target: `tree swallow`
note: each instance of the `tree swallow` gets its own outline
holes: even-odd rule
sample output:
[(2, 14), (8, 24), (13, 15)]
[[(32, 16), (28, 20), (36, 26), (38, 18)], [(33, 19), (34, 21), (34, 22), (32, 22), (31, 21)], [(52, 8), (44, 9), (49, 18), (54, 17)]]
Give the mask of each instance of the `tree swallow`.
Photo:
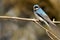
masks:
[[(33, 10), (35, 15), (38, 20), (42, 21), (52, 29), (48, 29), (53, 33), (59, 38), (60, 38), (60, 29), (51, 21), (49, 17), (39, 6), (39, 4), (38, 6), (37, 4), (33, 6)], [(43, 26), (43, 25), (42, 24), (42, 26)]]
[(45, 22), (50, 23), (54, 25), (55, 26), (56, 26), (50, 19), (46, 13), (38, 6), (40, 5), (34, 5), (33, 7), (34, 13), (37, 18), (42, 21), (47, 21)]

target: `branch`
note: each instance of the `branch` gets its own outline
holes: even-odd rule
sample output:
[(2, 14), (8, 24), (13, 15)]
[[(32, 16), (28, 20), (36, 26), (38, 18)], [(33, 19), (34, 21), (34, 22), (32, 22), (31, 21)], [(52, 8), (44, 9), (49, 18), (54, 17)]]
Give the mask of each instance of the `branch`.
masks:
[(15, 19), (20, 20), (31, 21), (37, 21), (37, 19), (36, 19), (24, 18), (17, 17), (5, 16), (0, 16), (0, 18), (7, 19)]
[[(15, 17), (7, 16), (0, 16), (0, 18), (7, 19), (13, 19), (22, 20), (29, 21), (33, 21), (37, 24), (44, 29), (52, 34), (55, 38), (60, 39), (49, 30), (44, 27), (42, 27), (43, 26), (38, 23), (38, 21), (37, 23), (38, 19), (34, 19), (26, 18)], [(53, 22), (56, 23), (60, 23), (60, 21), (55, 21), (53, 18)], [(52, 38), (51, 37), (51, 39), (52, 39)]]
[[(51, 39), (56, 40), (52, 38), (49, 34), (50, 33), (52, 36), (59, 40), (60, 38), (57, 37), (52, 31), (53, 30), (50, 30), (44, 27), (39, 23), (36, 21), (35, 22), (36, 24), (45, 30), (46, 30), (46, 31), (48, 35)], [(49, 33), (48, 33), (48, 32), (49, 32)]]
[(55, 21), (55, 18), (53, 18), (53, 23), (60, 23), (60, 21)]
[[(38, 19), (34, 19), (26, 18), (15, 17), (7, 16), (0, 16), (0, 18), (7, 19), (15, 19), (20, 20), (31, 21), (38, 21)], [(56, 23), (60, 23), (60, 21), (55, 21), (53, 18), (53, 22)]]

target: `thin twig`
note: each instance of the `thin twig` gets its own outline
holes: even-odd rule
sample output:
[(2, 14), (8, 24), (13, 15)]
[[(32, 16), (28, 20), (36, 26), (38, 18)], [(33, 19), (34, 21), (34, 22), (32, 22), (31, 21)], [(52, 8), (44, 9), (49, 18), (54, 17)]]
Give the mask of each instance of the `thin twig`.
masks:
[(56, 23), (60, 24), (60, 21), (53, 21), (53, 23)]
[(36, 19), (24, 18), (17, 17), (5, 16), (0, 16), (0, 18), (7, 19), (15, 19), (20, 20), (31, 21), (37, 21), (37, 19)]
[[(48, 29), (39, 24), (36, 20), (35, 23), (45, 30), (49, 32), (51, 34), (57, 39), (59, 40), (60, 38), (59, 38), (53, 33)], [(51, 39), (52, 39), (52, 38), (51, 37)]]
[(55, 39), (51, 37), (47, 30), (46, 31), (47, 35), (53, 40)]
[[(7, 19), (13, 19), (22, 20), (29, 21), (33, 21), (37, 24), (41, 26), (39, 27), (41, 27), (52, 34), (55, 38), (60, 39), (50, 31), (49, 30), (45, 28), (37, 22), (38, 20), (37, 19), (33, 19), (25, 18), (16, 17), (6, 16), (0, 16), (0, 18)], [(52, 21), (55, 23), (60, 23), (60, 21)]]
[[(15, 19), (20, 20), (31, 21), (38, 21), (38, 19), (34, 19), (26, 18), (15, 17), (7, 16), (0, 16), (0, 18), (7, 19)], [(60, 23), (60, 21), (52, 21), (55, 23)]]
[(53, 23), (60, 23), (60, 21), (55, 21), (55, 18), (53, 18)]

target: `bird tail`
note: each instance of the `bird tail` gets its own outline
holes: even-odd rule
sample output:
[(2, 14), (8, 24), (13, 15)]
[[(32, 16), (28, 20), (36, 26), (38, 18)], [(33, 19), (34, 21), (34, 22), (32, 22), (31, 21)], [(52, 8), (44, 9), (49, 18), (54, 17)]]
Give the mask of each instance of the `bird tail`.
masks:
[(60, 31), (59, 26), (58, 28), (56, 24), (55, 24), (51, 21), (47, 24), (49, 24), (49, 29), (50, 27), (49, 31), (50, 29), (53, 33), (54, 34), (60, 39)]

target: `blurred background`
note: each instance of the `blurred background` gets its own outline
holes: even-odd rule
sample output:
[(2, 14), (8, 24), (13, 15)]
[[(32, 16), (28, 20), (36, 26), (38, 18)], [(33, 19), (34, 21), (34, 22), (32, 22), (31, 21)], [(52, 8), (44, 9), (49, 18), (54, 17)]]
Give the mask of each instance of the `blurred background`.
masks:
[[(52, 21), (54, 17), (56, 20), (56, 21), (60, 21), (60, 0), (0, 0), (0, 16), (11, 16), (15, 17), (28, 18), (35, 18), (35, 16), (33, 12), (33, 6), (34, 4), (38, 4), (47, 14), (49, 16)], [(4, 19), (0, 18), (0, 40), (51, 40), (47, 34), (46, 34), (45, 30), (40, 27), (36, 24), (32, 22), (28, 21), (25, 21), (13, 19)], [(60, 27), (60, 24), (55, 24), (59, 27)]]

